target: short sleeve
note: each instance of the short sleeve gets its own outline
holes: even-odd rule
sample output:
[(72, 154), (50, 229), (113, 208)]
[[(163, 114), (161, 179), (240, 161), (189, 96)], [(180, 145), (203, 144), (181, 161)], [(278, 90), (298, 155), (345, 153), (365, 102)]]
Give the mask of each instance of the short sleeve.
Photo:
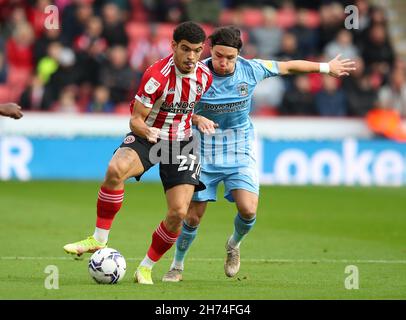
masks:
[(142, 103), (145, 107), (152, 108), (154, 104), (159, 98), (162, 94), (162, 91), (164, 86), (162, 82), (162, 78), (154, 75), (152, 68), (147, 69), (143, 76), (137, 93), (135, 99)]
[(277, 61), (271, 60), (254, 59), (250, 61), (253, 68), (254, 74), (256, 79), (260, 81), (266, 78), (279, 75), (279, 70)]

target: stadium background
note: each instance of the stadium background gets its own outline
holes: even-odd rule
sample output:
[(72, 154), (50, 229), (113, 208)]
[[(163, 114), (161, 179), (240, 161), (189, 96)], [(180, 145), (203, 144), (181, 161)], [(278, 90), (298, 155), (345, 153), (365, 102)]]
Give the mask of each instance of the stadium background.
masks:
[[(0, 260), (2, 283), (0, 298), (126, 298), (169, 299), (372, 298), (391, 298), (402, 299), (406, 298), (405, 217), (406, 145), (398, 140), (384, 138), (370, 127), (365, 117), (376, 108), (395, 111), (397, 115), (406, 116), (405, 54), (406, 50), (402, 15), (406, 10), (404, 1), (287, 1), (111, 0), (10, 1), (0, 0), (0, 103), (14, 101), (23, 106), (24, 116), (20, 121), (0, 118), (0, 209), (3, 222), (0, 226), (0, 242), (10, 244), (2, 250)], [(327, 61), (339, 53), (356, 60), (358, 69), (349, 77), (339, 80), (317, 74), (274, 78), (263, 81), (255, 91), (252, 114), (258, 133), (257, 150), (259, 157), (262, 188), (258, 224), (244, 243), (241, 275), (236, 279), (225, 279), (222, 273), (223, 243), (231, 228), (235, 209), (223, 200), (210, 207), (195, 245), (190, 252), (190, 270), (181, 286), (168, 291), (158, 278), (168, 268), (169, 260), (164, 260), (156, 269), (156, 288), (146, 291), (133, 289), (129, 274), (120, 288), (95, 288), (86, 274), (86, 265), (68, 260), (60, 251), (63, 244), (85, 235), (93, 224), (96, 192), (112, 153), (128, 130), (129, 105), (145, 67), (157, 59), (167, 55), (174, 25), (187, 19), (201, 22), (208, 34), (217, 26), (235, 24), (243, 31), (245, 57), (281, 60), (296, 59)], [(110, 245), (122, 251), (129, 261), (129, 273), (133, 272), (149, 243), (150, 232), (162, 218), (166, 209), (156, 167), (145, 176), (145, 185), (130, 184)], [(362, 290), (344, 290), (344, 267), (355, 263), (360, 269)], [(61, 290), (44, 290), (44, 267), (51, 264), (60, 267)], [(356, 5), (359, 11), (359, 29), (344, 29), (346, 5)], [(53, 4), (58, 7), (60, 28), (47, 30), (44, 26), (47, 15), (44, 8)], [(209, 54), (207, 45), (204, 56)]]

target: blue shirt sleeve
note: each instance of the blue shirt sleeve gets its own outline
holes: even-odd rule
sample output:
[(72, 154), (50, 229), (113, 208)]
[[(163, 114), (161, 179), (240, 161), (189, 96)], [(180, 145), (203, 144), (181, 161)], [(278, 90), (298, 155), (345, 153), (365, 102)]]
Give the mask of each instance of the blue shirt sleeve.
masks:
[(254, 73), (254, 76), (258, 82), (263, 80), (266, 78), (279, 75), (279, 70), (277, 62), (273, 60), (252, 59), (250, 62)]

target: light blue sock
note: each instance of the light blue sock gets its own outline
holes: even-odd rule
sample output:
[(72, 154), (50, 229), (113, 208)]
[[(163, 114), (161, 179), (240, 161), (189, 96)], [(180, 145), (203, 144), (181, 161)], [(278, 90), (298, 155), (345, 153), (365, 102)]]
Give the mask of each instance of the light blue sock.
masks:
[(197, 232), (198, 226), (193, 227), (188, 225), (185, 221), (183, 221), (182, 230), (176, 242), (176, 246), (174, 259), (171, 266), (171, 269), (175, 268), (183, 270), (184, 266), (184, 260), (187, 252), (189, 248), (196, 236)]
[(238, 247), (245, 236), (252, 228), (254, 225), (256, 221), (256, 216), (253, 218), (249, 220), (245, 219), (241, 217), (240, 213), (237, 213), (237, 214), (234, 220), (234, 232), (229, 241), (229, 245), (233, 247)]

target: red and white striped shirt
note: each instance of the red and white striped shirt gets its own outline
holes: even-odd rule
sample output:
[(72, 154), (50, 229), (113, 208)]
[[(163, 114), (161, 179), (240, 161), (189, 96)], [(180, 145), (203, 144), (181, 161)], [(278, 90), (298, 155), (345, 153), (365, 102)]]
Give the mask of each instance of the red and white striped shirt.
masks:
[(212, 84), (212, 76), (210, 71), (207, 66), (200, 62), (198, 62), (193, 73), (189, 74), (183, 74), (176, 68), (173, 58), (173, 54), (167, 57), (158, 61), (149, 67), (143, 75), (139, 89), (135, 97), (136, 100), (140, 101), (143, 105), (152, 109), (145, 122), (149, 126), (161, 129), (160, 138), (166, 140), (175, 140), (179, 141), (189, 139), (192, 135), (192, 117), (195, 105)]

